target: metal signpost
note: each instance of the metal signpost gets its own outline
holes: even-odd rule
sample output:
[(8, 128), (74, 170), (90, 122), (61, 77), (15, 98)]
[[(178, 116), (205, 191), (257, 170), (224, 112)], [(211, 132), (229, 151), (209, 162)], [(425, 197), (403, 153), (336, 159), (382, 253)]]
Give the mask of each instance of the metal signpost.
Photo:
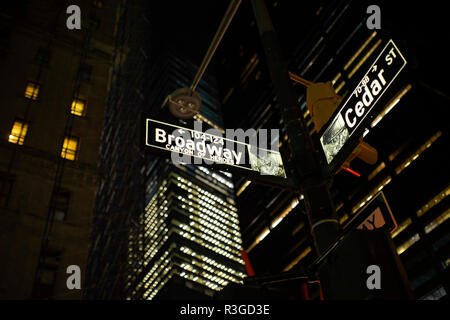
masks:
[(407, 62), (397, 47), (391, 39), (383, 49), (357, 86), (350, 95), (335, 112), (328, 122), (319, 133), (321, 145), (331, 172), (340, 166), (352, 150), (343, 147), (350, 143), (350, 137), (359, 138), (360, 133), (369, 120), (376, 104), (399, 74), (405, 66)]

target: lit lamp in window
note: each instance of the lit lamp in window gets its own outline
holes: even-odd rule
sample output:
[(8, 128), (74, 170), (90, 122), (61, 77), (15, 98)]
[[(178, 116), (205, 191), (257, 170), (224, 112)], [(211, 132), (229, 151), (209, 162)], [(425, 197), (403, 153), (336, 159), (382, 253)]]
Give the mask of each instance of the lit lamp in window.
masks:
[(74, 99), (72, 103), (71, 109), (71, 113), (78, 116), (84, 116), (85, 114), (86, 101), (81, 99)]
[(27, 133), (28, 125), (19, 120), (15, 120), (8, 140), (9, 142), (21, 145), (23, 145), (26, 134)]
[(24, 96), (29, 99), (33, 100), (37, 100), (37, 99), (39, 92), (40, 85), (36, 83), (30, 82), (28, 82), (26, 86), (25, 92)]
[(65, 137), (63, 147), (61, 153), (61, 157), (66, 159), (69, 160), (75, 160), (78, 148), (79, 142), (77, 137)]

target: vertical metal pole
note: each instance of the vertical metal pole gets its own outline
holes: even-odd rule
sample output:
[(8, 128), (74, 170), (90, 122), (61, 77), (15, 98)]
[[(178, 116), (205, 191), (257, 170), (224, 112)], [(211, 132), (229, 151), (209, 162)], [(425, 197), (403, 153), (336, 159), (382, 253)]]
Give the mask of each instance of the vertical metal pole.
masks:
[(264, 50), (269, 71), (281, 110), (282, 117), (286, 131), (290, 140), (290, 146), (294, 159), (294, 164), (299, 185), (299, 191), (303, 193), (306, 207), (312, 228), (312, 232), (318, 253), (321, 254), (334, 243), (339, 233), (339, 225), (326, 180), (322, 175), (320, 166), (311, 137), (310, 137), (294, 92), (291, 86), (290, 77), (271, 21), (264, 0), (251, 0), (256, 21)]

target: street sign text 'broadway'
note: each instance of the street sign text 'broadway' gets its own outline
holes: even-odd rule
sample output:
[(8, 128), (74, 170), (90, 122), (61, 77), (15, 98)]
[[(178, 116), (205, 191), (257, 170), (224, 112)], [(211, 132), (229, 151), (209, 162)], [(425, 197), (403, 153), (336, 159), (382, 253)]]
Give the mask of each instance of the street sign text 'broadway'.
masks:
[[(229, 166), (240, 169), (248, 170), (256, 172), (262, 175), (268, 175), (286, 178), (285, 172), (281, 156), (278, 150), (271, 150), (258, 147), (258, 143), (256, 139), (256, 131), (253, 130), (253, 134), (246, 134), (242, 129), (235, 130), (227, 129), (226, 135), (227, 139), (221, 136), (221, 132), (215, 129), (210, 129), (205, 132), (201, 132), (201, 122), (195, 122), (195, 129), (200, 128), (200, 130), (195, 130), (147, 118), (145, 130), (145, 142), (146, 146), (163, 151), (170, 152), (172, 161), (176, 163), (192, 164), (215, 164)], [(260, 133), (266, 133), (266, 131), (260, 131), (259, 138), (259, 142), (267, 141), (267, 136)], [(276, 132), (275, 138), (276, 143), (271, 145), (278, 147), (278, 130), (271, 130), (272, 134)], [(245, 137), (249, 138), (250, 144), (245, 142)], [(237, 141), (228, 137), (237, 137)], [(209, 133), (210, 130), (215, 132)]]

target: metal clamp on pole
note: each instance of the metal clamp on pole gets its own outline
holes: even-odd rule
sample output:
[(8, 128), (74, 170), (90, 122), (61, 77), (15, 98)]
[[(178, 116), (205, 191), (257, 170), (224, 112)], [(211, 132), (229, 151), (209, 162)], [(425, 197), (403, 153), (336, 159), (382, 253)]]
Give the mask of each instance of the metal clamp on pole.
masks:
[(313, 230), (318, 226), (325, 223), (334, 223), (339, 224), (339, 221), (336, 219), (323, 219), (321, 220), (320, 220), (314, 223), (311, 228)]

